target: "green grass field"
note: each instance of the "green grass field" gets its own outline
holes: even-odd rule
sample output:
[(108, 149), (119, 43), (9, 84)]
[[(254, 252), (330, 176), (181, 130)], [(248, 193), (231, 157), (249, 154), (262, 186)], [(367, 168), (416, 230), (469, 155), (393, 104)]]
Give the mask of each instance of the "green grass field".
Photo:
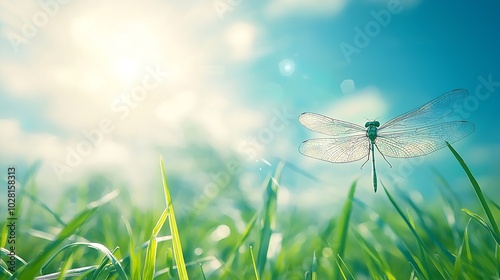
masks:
[[(418, 204), (403, 192), (397, 191), (397, 186), (384, 185), (379, 195), (387, 196), (388, 204), (380, 208), (368, 206), (356, 198), (356, 181), (348, 190), (348, 197), (340, 211), (332, 211), (330, 221), (322, 225), (311, 225), (311, 218), (296, 211), (286, 213), (278, 212), (279, 178), (284, 165), (280, 164), (275, 173), (267, 178), (260, 189), (264, 198), (261, 209), (253, 209), (243, 197), (232, 197), (245, 226), (239, 225), (235, 218), (229, 215), (214, 216), (209, 210), (196, 212), (176, 218), (174, 211), (177, 202), (171, 200), (170, 191), (180, 186), (168, 185), (163, 160), (160, 164), (165, 197), (165, 209), (145, 210), (129, 206), (130, 195), (124, 190), (107, 190), (94, 199), (84, 184), (72, 190), (77, 198), (70, 219), (66, 218), (68, 214), (52, 209), (36, 197), (41, 188), (31, 179), (18, 195), (17, 208), (23, 210), (19, 220), (15, 261), (16, 272), (9, 271), (8, 229), (2, 219), (0, 279), (416, 279), (500, 279), (500, 234), (496, 220), (500, 219), (500, 209), (497, 201), (484, 196), (479, 185), (460, 156), (449, 146), (450, 150), (464, 170), (463, 176), (468, 178), (476, 197), (477, 204), (467, 210), (444, 180), (436, 187), (442, 194), (437, 200), (427, 204)], [(217, 241), (213, 240), (213, 233), (222, 223), (230, 229), (230, 235)], [(67, 209), (63, 199), (56, 208)]]

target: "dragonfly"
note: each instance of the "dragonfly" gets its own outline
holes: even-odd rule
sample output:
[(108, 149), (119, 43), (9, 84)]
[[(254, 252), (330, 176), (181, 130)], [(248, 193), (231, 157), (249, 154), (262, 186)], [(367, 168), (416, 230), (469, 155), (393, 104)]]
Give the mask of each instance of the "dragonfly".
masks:
[(371, 159), (372, 169), (372, 183), (374, 191), (377, 192), (377, 177), (375, 165), (375, 148), (380, 153), (387, 163), (391, 166), (385, 157), (398, 158), (410, 158), (426, 155), (445, 147), (447, 142), (452, 143), (457, 142), (472, 133), (475, 129), (475, 124), (463, 120), (443, 122), (439, 122), (463, 105), (469, 94), (466, 89), (455, 89), (444, 94), (419, 107), (392, 119), (382, 125), (377, 120), (365, 122), (364, 127), (356, 124), (309, 112), (302, 113), (299, 118), (299, 122), (308, 129), (332, 137), (311, 139), (304, 141), (299, 148), (299, 152), (308, 157), (334, 163), (345, 163), (357, 161), (366, 158), (361, 168)]

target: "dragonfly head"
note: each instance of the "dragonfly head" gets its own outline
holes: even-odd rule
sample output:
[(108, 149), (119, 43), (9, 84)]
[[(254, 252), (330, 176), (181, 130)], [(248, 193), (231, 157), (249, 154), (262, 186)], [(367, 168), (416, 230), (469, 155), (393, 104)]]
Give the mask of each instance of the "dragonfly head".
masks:
[(378, 128), (380, 126), (380, 122), (378, 121), (369, 121), (371, 122), (366, 122), (365, 125), (365, 127), (368, 127), (373, 126)]

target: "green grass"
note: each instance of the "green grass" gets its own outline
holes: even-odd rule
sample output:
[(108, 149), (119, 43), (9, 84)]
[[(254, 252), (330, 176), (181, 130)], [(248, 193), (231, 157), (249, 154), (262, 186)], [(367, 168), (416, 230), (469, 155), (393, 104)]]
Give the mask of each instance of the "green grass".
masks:
[[(441, 196), (429, 203), (417, 203), (408, 194), (382, 181), (386, 202), (384, 206), (370, 206), (356, 198), (357, 182), (352, 183), (343, 207), (338, 212), (323, 208), (316, 211), (331, 211), (330, 220), (317, 224), (317, 219), (295, 210), (279, 211), (280, 176), (286, 164), (280, 162), (274, 174), (269, 174), (261, 187), (255, 186), (263, 195), (262, 203), (254, 207), (234, 185), (229, 186), (232, 192), (221, 192), (206, 208), (194, 215), (175, 216), (174, 206), (181, 201), (172, 201), (171, 191), (177, 192), (182, 186), (167, 184), (167, 171), (161, 159), (159, 168), (165, 204), (163, 208), (146, 210), (131, 206), (131, 199), (126, 190), (110, 190), (97, 195), (90, 185), (82, 184), (70, 190), (75, 202), (69, 206), (67, 196), (53, 208), (38, 199), (37, 192), (41, 191), (33, 179), (26, 181), (18, 198), (22, 207), (16, 261), (17, 271), (13, 274), (6, 269), (7, 251), (5, 224), (1, 224), (0, 247), (0, 279), (241, 279), (498, 279), (500, 275), (500, 236), (497, 221), (500, 217), (500, 210), (496, 199), (485, 196), (479, 184), (462, 158), (450, 144), (449, 148), (472, 186), (464, 190), (477, 197), (476, 203), (465, 206), (445, 179), (437, 173), (435, 180)], [(231, 199), (238, 207), (239, 215), (229, 215), (217, 207), (217, 199)], [(221, 224), (228, 226), (232, 233), (226, 238), (214, 242), (210, 234)], [(74, 209), (69, 219), (63, 209)]]

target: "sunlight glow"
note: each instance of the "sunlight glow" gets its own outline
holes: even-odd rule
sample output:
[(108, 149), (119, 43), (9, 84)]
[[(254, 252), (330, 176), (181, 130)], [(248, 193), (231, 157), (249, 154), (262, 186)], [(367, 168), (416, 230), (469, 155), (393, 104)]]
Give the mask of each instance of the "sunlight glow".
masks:
[(111, 23), (119, 20), (88, 15), (82, 16), (74, 20), (72, 26), (73, 39), (80, 50), (86, 66), (97, 70), (99, 76), (106, 76), (108, 80), (114, 80), (116, 83), (128, 85), (138, 79), (142, 68), (147, 65), (153, 62), (157, 62), (161, 56), (160, 47), (160, 42), (155, 38), (159, 38), (160, 30), (147, 24), (129, 21), (123, 21), (119, 24)]
[(129, 80), (135, 77), (138, 73), (139, 68), (137, 62), (130, 58), (125, 57), (120, 59), (117, 63), (116, 68), (116, 72), (119, 73), (120, 77), (125, 78), (123, 79)]
[(283, 59), (279, 64), (279, 70), (281, 75), (284, 76), (290, 76), (294, 73), (295, 69), (295, 63), (293, 60), (289, 59)]
[(236, 23), (230, 27), (226, 33), (226, 38), (227, 42), (232, 49), (233, 55), (237, 58), (244, 59), (250, 56), (255, 39), (256, 35), (256, 28), (252, 25), (248, 23)]

